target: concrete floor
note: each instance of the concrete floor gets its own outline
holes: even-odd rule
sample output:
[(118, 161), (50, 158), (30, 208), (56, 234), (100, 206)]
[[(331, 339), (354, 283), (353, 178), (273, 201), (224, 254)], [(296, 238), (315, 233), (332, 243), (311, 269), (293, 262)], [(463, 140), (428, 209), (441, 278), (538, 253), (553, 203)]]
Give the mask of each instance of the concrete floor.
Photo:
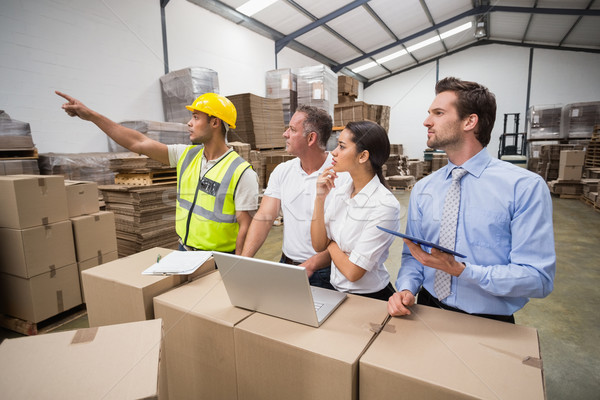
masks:
[[(534, 327), (538, 330), (544, 367), (547, 395), (548, 400), (571, 399), (600, 399), (600, 314), (595, 307), (600, 303), (600, 291), (596, 288), (600, 283), (600, 263), (594, 249), (600, 249), (600, 213), (579, 200), (553, 198), (555, 238), (557, 257), (557, 272), (554, 291), (546, 299), (533, 299), (515, 315), (518, 324)], [(265, 243), (256, 256), (265, 259), (278, 261), (281, 253), (282, 227), (277, 225), (271, 231)], [(386, 264), (394, 281), (400, 266), (402, 240), (396, 240), (390, 250), (390, 255)], [(89, 326), (86, 315), (56, 329), (61, 330), (77, 329)], [(398, 191), (396, 195), (405, 211), (410, 192)], [(0, 339), (16, 337), (21, 335), (0, 328)], [(405, 214), (401, 224), (403, 230), (406, 223)]]

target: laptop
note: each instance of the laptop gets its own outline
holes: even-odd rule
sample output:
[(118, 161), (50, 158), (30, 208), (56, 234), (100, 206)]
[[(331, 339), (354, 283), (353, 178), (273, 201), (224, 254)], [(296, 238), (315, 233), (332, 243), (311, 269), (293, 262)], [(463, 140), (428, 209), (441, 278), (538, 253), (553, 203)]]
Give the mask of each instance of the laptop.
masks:
[(285, 319), (315, 327), (319, 327), (347, 297), (346, 293), (310, 286), (306, 272), (303, 267), (218, 252), (213, 252), (214, 259), (231, 302), (235, 306)]

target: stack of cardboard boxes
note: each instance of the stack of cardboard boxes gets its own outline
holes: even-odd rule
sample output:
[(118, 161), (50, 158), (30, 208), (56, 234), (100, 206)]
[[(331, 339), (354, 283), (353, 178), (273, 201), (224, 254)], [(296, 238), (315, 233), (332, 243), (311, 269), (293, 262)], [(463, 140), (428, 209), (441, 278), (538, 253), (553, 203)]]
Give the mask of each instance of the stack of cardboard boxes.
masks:
[(175, 276), (141, 276), (141, 271), (153, 264), (159, 254), (166, 255), (167, 249), (152, 249), (147, 251), (85, 271), (83, 276), (91, 327), (160, 318), (164, 325), (164, 348), (168, 393), (170, 398), (285, 399), (376, 399), (402, 392), (418, 398), (505, 398), (544, 399), (543, 373), (537, 333), (535, 329), (433, 308), (415, 305), (411, 316), (389, 319), (386, 302), (352, 295), (318, 328), (308, 326), (235, 307), (231, 304), (220, 275), (211, 258), (203, 267), (198, 279)]
[(63, 176), (15, 175), (0, 178), (0, 202), (3, 206), (0, 213), (0, 313), (32, 323), (38, 323), (81, 304), (80, 271), (116, 258), (116, 240), (113, 213), (99, 212), (97, 185), (91, 182), (65, 182)]
[(29, 123), (24, 122), (11, 119), (9, 115), (4, 111), (0, 109), (0, 159), (0, 176), (4, 175), (23, 174), (39, 174), (39, 169), (37, 161), (37, 150), (34, 145), (32, 137)]
[(560, 153), (558, 173), (558, 179), (547, 182), (551, 192), (562, 197), (571, 197), (569, 196), (579, 197), (583, 192), (583, 186), (582, 182), (583, 168), (585, 157), (585, 151), (579, 150), (562, 150)]

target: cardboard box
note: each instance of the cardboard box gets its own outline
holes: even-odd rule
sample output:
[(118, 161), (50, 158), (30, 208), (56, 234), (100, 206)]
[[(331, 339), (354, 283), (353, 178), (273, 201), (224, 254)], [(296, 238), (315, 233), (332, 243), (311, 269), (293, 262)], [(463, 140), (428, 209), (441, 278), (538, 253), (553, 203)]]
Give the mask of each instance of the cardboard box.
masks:
[(22, 229), (67, 220), (68, 216), (66, 193), (63, 176), (17, 175), (10, 176), (0, 176), (0, 214), (0, 227)]
[(585, 156), (586, 152), (582, 150), (560, 150), (560, 159), (559, 163), (560, 167), (565, 166), (584, 166)]
[(113, 261), (118, 259), (118, 251), (114, 251), (106, 254), (100, 254), (96, 257), (86, 260), (77, 262), (78, 269), (80, 280), (80, 287), (83, 304), (86, 302), (84, 294), (83, 286), (82, 281), (82, 271)]
[[(163, 276), (141, 275), (143, 271), (155, 263), (159, 254), (163, 257), (174, 250), (156, 247), (142, 252), (82, 271), (82, 281), (86, 302), (90, 327), (154, 319), (153, 298), (179, 285), (187, 280), (189, 276), (177, 275)], [(214, 261), (211, 257), (195, 274), (201, 274), (214, 269)]]
[(30, 278), (75, 263), (75, 255), (71, 222), (67, 220), (61, 222), (24, 229), (0, 228), (0, 271), (24, 278)]
[(169, 397), (176, 399), (237, 399), (234, 335), (233, 327), (253, 312), (232, 306), (222, 282), (220, 273), (216, 271), (198, 279), (190, 282), (154, 298), (155, 316), (163, 319), (165, 328), (165, 350), (167, 362)]
[(13, 399), (38, 399), (45, 398), (68, 399), (159, 399), (166, 398), (166, 384), (162, 353), (162, 320), (153, 320), (98, 328), (92, 328), (5, 340), (0, 347), (0, 385), (3, 397)]
[(4, 273), (0, 273), (0, 313), (35, 323), (45, 320), (67, 310), (82, 304), (77, 265), (73, 264), (53, 270), (27, 279)]
[(95, 182), (81, 181), (65, 180), (65, 184), (67, 199), (69, 218), (83, 215), (96, 213), (100, 211), (99, 206), (99, 199), (98, 184)]
[(396, 398), (400, 392), (404, 398), (439, 399), (544, 399), (544, 385), (539, 348), (539, 343), (536, 329), (424, 306), (415, 305), (412, 309), (413, 315), (400, 318), (391, 318), (360, 360), (360, 400)]
[(93, 214), (80, 216), (71, 218), (77, 261), (85, 261), (94, 258), (102, 257), (102, 255), (117, 251), (117, 241), (116, 234), (115, 217), (113, 212), (105, 211), (101, 211)]
[(583, 169), (583, 165), (575, 166), (569, 166), (561, 165), (558, 172), (558, 180), (574, 180), (576, 181), (582, 179)]
[[(336, 311), (318, 328), (308, 326), (258, 313), (252, 315), (234, 327), (238, 394), (239, 399), (312, 399), (356, 399), (358, 395), (358, 366), (360, 356), (375, 336), (377, 330), (387, 319), (387, 302), (354, 295), (349, 295)], [(395, 398), (404, 388), (398, 386)]]

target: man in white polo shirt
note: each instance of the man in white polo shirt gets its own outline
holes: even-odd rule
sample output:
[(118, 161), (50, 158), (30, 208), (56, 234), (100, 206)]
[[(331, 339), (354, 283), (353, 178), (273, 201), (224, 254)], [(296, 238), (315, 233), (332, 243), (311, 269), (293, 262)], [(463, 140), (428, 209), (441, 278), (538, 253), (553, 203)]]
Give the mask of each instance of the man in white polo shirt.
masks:
[[(292, 117), (289, 127), (283, 134), (286, 140), (286, 151), (297, 157), (277, 166), (270, 176), (267, 188), (258, 211), (254, 217), (249, 229), (242, 255), (253, 257), (264, 242), (273, 223), (281, 210), (283, 214), (284, 227), (282, 256), (280, 262), (302, 266), (306, 268), (311, 285), (333, 289), (329, 281), (331, 259), (327, 251), (316, 253), (311, 244), (310, 227), (315, 199), (317, 178), (325, 168), (331, 165), (332, 157), (325, 149), (332, 130), (332, 119), (326, 111), (310, 106), (300, 105)], [(350, 178), (347, 173), (341, 173), (336, 181), (336, 185)]]

